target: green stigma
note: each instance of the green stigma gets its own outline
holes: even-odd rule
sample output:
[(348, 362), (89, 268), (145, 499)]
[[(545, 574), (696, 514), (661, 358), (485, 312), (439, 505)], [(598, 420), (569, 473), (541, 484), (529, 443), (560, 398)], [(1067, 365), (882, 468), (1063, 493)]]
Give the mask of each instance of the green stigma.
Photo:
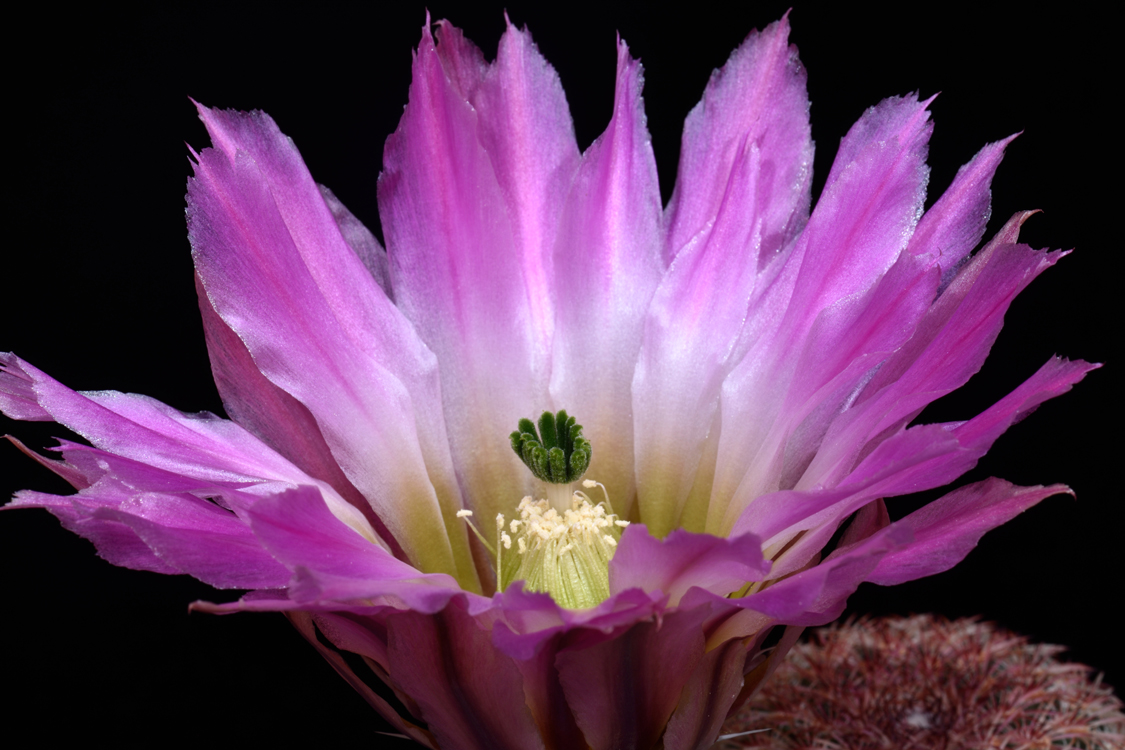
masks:
[(551, 484), (567, 484), (578, 481), (582, 477), (589, 465), (591, 456), (591, 443), (581, 435), (582, 425), (577, 424), (574, 416), (568, 416), (565, 410), (559, 410), (556, 415), (546, 411), (539, 418), (537, 431), (536, 426), (529, 418), (519, 420), (519, 429), (510, 434), (512, 448), (536, 478)]

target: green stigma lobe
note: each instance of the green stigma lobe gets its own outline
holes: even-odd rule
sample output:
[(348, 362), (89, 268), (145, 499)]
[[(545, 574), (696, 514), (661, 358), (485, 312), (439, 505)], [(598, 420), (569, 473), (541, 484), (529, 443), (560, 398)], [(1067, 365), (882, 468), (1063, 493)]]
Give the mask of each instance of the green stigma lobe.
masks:
[(564, 409), (555, 414), (545, 411), (538, 420), (538, 427), (529, 419), (520, 419), (518, 429), (510, 434), (512, 448), (532, 473), (540, 480), (554, 484), (564, 484), (578, 481), (588, 468), (592, 451), (590, 442), (581, 435), (582, 428), (572, 416), (568, 416)]

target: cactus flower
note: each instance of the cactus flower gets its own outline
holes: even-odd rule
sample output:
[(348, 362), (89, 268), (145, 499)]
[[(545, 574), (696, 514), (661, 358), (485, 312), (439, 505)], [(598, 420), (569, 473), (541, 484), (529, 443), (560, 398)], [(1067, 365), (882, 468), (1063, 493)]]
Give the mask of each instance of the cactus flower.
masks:
[[(183, 413), (143, 395), (71, 390), (13, 354), (0, 355), (0, 409), (14, 419), (58, 422), (90, 443), (61, 442), (59, 459), (28, 453), (74, 485), (75, 495), (21, 491), (8, 507), (45, 507), (117, 566), (193, 576), (220, 589), (249, 591), (234, 601), (193, 605), (205, 611), (281, 611), (400, 734), (432, 749), (702, 749), (713, 745), (724, 718), (768, 676), (803, 627), (832, 621), (861, 581), (890, 585), (946, 570), (962, 559), (984, 533), (1066, 486), (1018, 487), (996, 478), (958, 488), (892, 524), (884, 499), (948, 484), (972, 467), (1011, 423), (1080, 380), (1094, 365), (1054, 358), (1008, 395), (966, 422), (912, 424), (925, 405), (962, 385), (982, 366), (1013, 297), (1064, 254), (1019, 245), (1020, 212), (978, 251), (990, 209), (989, 184), (1010, 139), (983, 146), (926, 212), (928, 100), (892, 97), (868, 109), (843, 139), (822, 194), (811, 212), (812, 144), (804, 73), (784, 19), (748, 37), (712, 79), (685, 123), (676, 191), (663, 207), (641, 97), (641, 66), (619, 41), (613, 115), (604, 133), (581, 153), (559, 79), (525, 31), (509, 26), (491, 63), (452, 25), (427, 25), (415, 54), (408, 106), (386, 146), (377, 192), (386, 248), (308, 171), (295, 146), (267, 114), (198, 108), (213, 145), (193, 153), (187, 216), (203, 322), (215, 378), (229, 418)], [(369, 670), (361, 673), (340, 652), (361, 655)]]

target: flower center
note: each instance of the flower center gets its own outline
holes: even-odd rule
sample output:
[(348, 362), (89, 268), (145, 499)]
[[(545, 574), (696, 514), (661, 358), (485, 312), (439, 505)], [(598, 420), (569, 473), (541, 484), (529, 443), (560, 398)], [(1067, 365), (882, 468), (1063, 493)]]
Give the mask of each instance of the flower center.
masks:
[[(582, 427), (563, 410), (556, 415), (544, 411), (537, 426), (528, 419), (520, 419), (519, 430), (510, 435), (512, 448), (535, 476), (546, 483), (546, 498), (523, 497), (516, 509), (517, 517), (508, 522), (503, 513), (496, 516), (496, 545), (491, 545), (471, 522), (469, 526), (494, 557), (499, 592), (515, 581), (525, 581), (525, 590), (549, 593), (558, 604), (566, 608), (579, 609), (595, 606), (609, 597), (608, 565), (614, 554), (622, 529), (629, 525), (614, 514), (604, 484), (585, 479), (581, 484), (587, 489), (600, 488), (606, 500), (594, 504), (586, 493), (572, 488), (588, 467), (591, 454), (591, 445), (581, 434)], [(473, 512), (463, 509), (457, 516), (467, 519)]]

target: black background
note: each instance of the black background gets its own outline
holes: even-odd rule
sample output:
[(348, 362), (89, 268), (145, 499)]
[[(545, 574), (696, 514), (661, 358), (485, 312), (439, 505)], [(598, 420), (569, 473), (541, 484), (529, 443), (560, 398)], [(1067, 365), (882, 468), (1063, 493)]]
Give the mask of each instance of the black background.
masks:
[[(3, 249), (0, 343), (73, 388), (144, 392), (184, 411), (222, 411), (211, 378), (198, 315), (183, 217), (188, 142), (198, 148), (209, 144), (187, 96), (209, 105), (267, 111), (298, 144), (312, 172), (377, 233), (376, 183), (384, 140), (400, 118), (425, 8), (421, 2), (361, 10), (321, 3), (285, 11), (266, 3), (233, 7), (178, 3), (134, 14), (107, 10), (8, 17)], [(982, 14), (978, 6), (903, 4), (892, 10), (795, 6), (792, 38), (809, 73), (818, 192), (841, 137), (864, 109), (891, 94), (944, 92), (933, 105), (931, 202), (982, 144), (1021, 130), (994, 182), (992, 233), (1017, 209), (1043, 208), (1024, 228), (1023, 239), (1036, 247), (1077, 248), (1017, 299), (988, 364), (964, 390), (930, 408), (929, 421), (970, 417), (1009, 391), (1054, 353), (1109, 364), (1011, 430), (963, 482), (997, 474), (1019, 484), (1068, 482), (1079, 497), (1054, 497), (988, 536), (963, 564), (949, 573), (891, 589), (865, 585), (851, 600), (850, 612), (980, 615), (1039, 640), (1067, 645), (1072, 658), (1103, 670), (1110, 685), (1125, 686), (1118, 611), (1124, 512), (1116, 483), (1119, 367), (1118, 275), (1110, 269), (1120, 241), (1110, 239), (1110, 182), (1117, 173), (1119, 128), (1104, 113), (1117, 90), (1109, 84), (1109, 19), (1055, 12), (1030, 16), (1021, 6)], [(278, 741), (406, 746), (373, 733), (385, 726), (279, 615), (187, 615), (190, 601), (235, 599), (191, 579), (113, 568), (42, 510), (0, 514), (1, 678), (7, 731), (24, 724), (43, 737), (99, 737), (122, 743)], [(735, 9), (699, 1), (655, 14), (640, 4), (429, 3), (434, 18), (448, 17), (493, 57), (506, 7), (515, 24), (526, 24), (565, 86), (583, 149), (604, 127), (611, 113), (617, 31), (645, 65), (646, 107), (665, 200), (674, 181), (682, 121), (711, 74), (749, 31), (779, 18), (788, 5), (769, 1)], [(0, 495), (26, 487), (64, 492), (67, 487), (6, 445), (0, 445)], [(4, 420), (0, 427), (41, 448), (60, 428)], [(890, 503), (896, 518), (919, 504), (915, 498)]]

